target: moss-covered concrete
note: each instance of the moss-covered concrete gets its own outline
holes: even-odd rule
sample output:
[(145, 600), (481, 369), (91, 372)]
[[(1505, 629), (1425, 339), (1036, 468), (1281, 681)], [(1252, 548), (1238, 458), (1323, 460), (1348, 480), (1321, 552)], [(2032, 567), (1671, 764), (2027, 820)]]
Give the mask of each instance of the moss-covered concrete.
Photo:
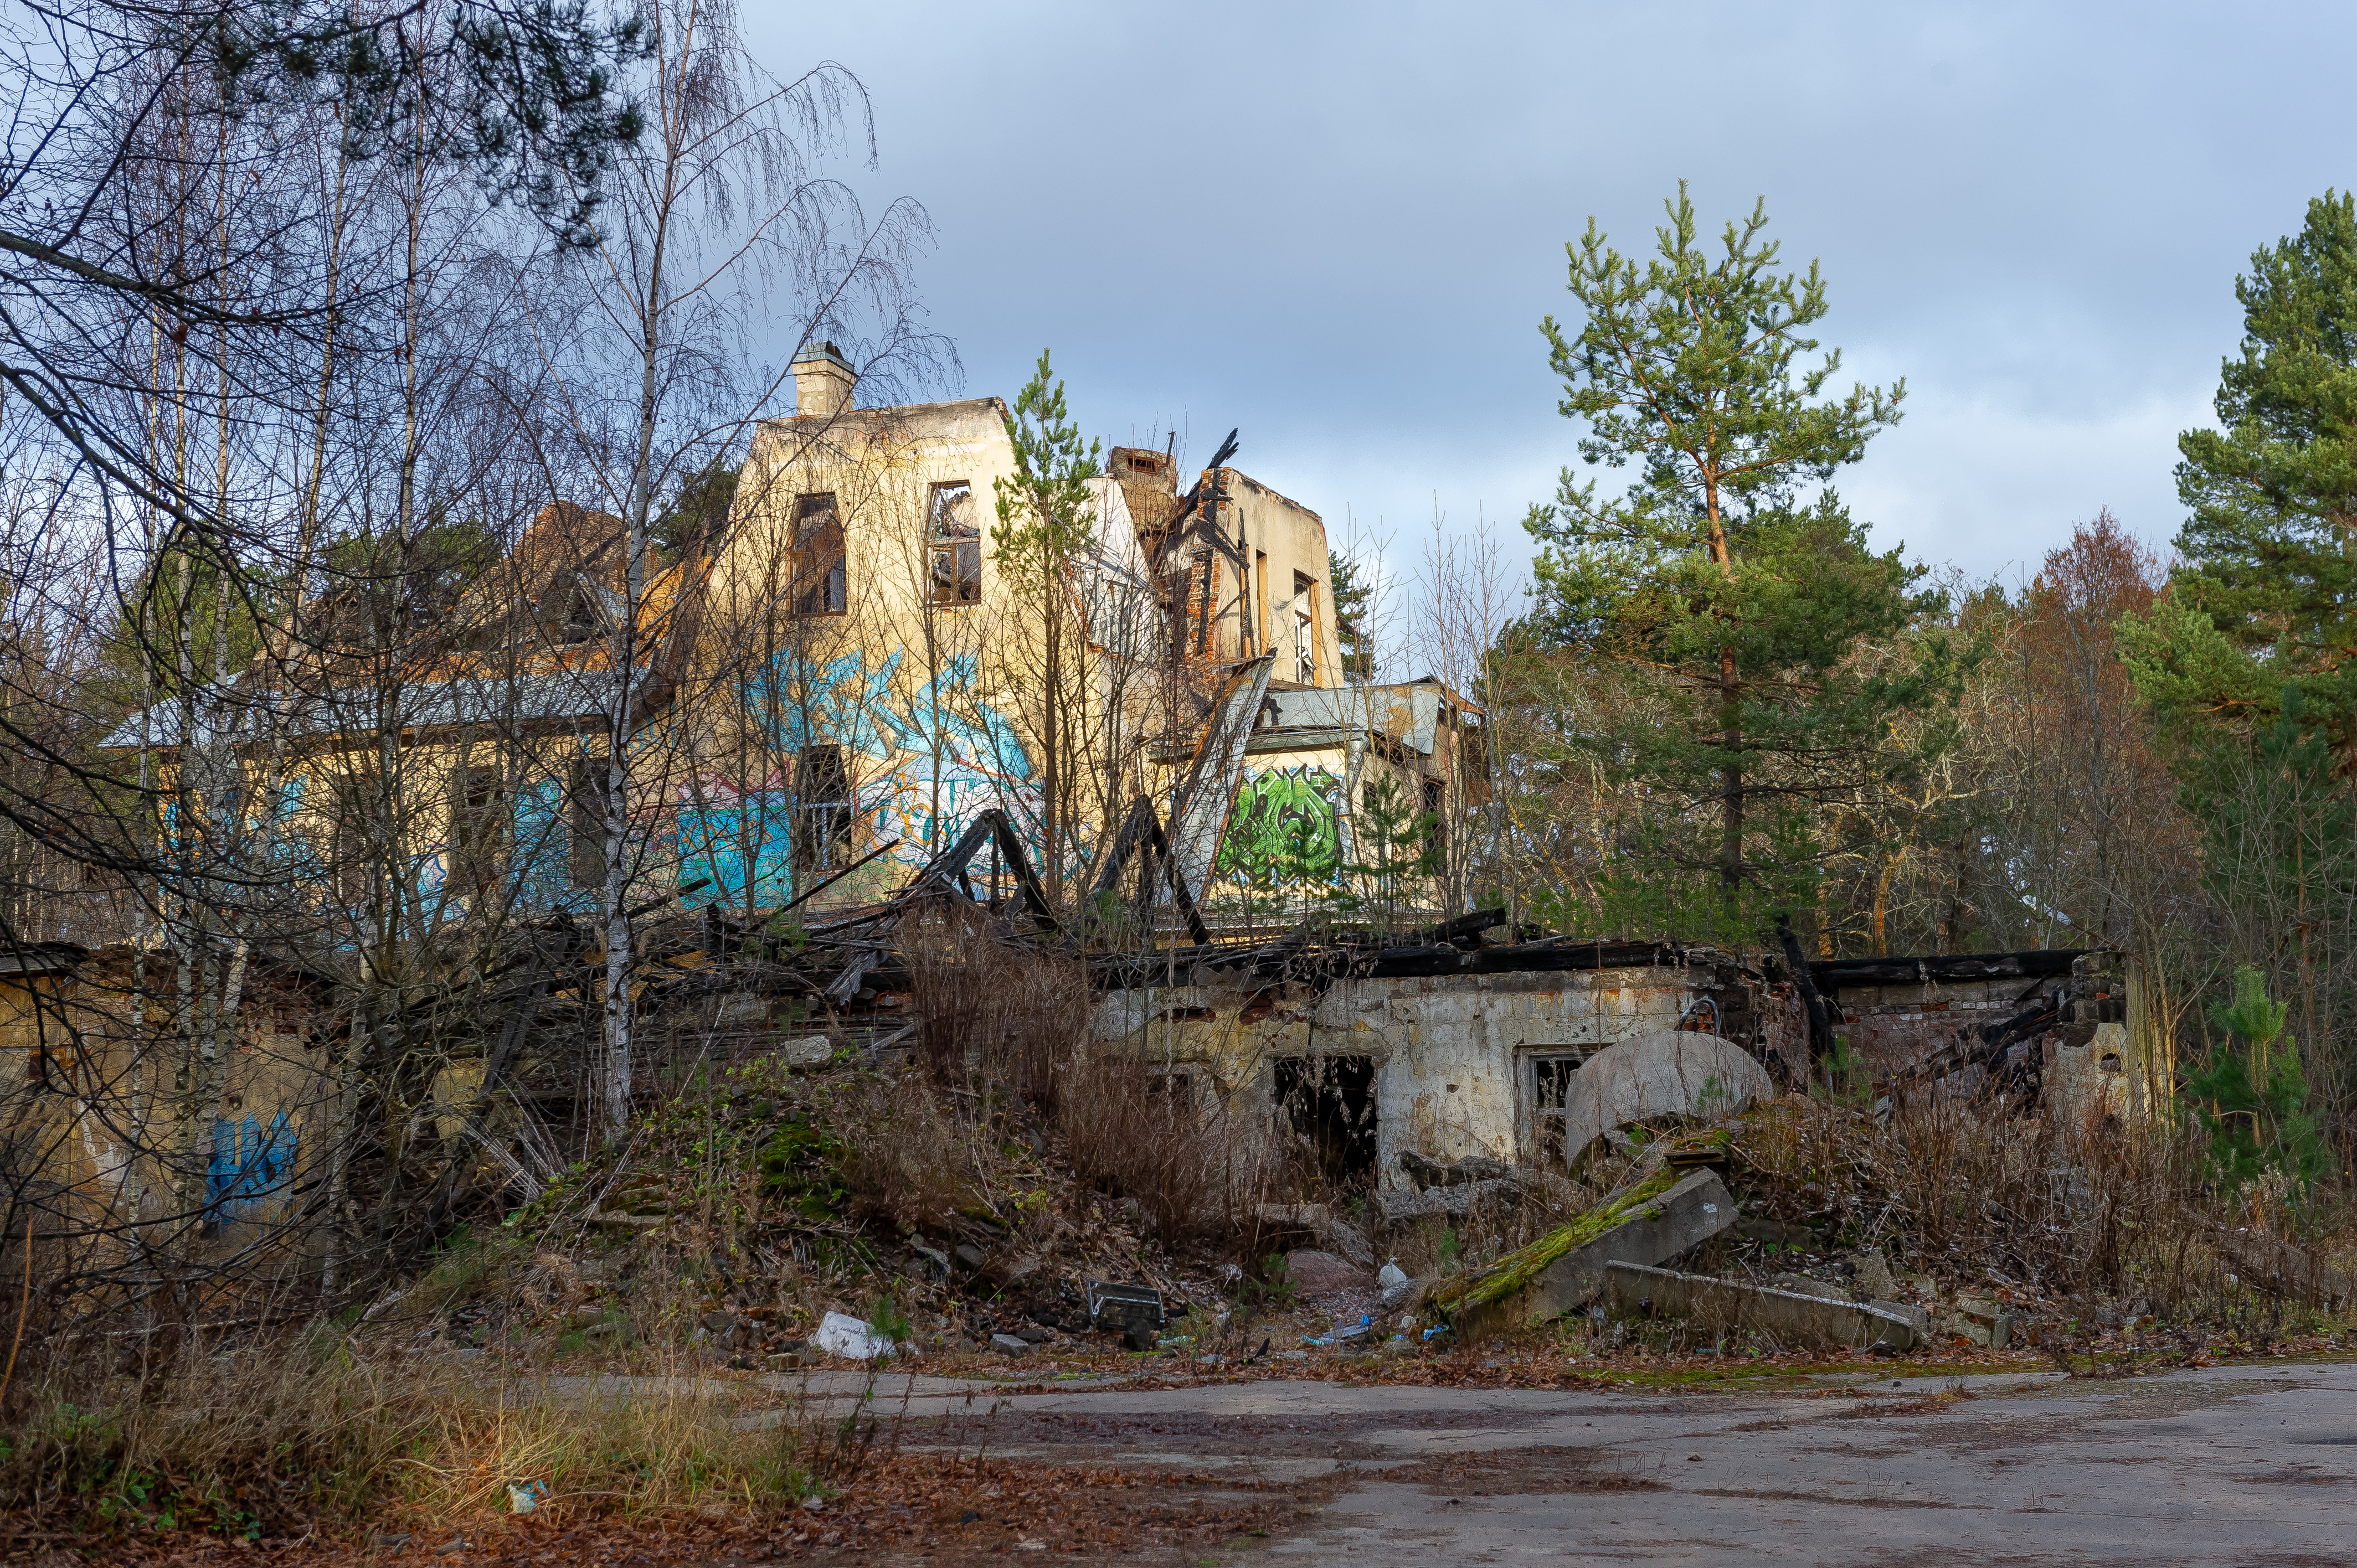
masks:
[(1683, 1173), (1664, 1168), (1626, 1193), (1586, 1211), (1544, 1237), (1496, 1261), (1493, 1264), (1445, 1284), (1432, 1298), (1435, 1308), (1450, 1318), (1466, 1307), (1494, 1302), (1526, 1289), (1546, 1268), (1572, 1251), (1603, 1234), (1673, 1187)]

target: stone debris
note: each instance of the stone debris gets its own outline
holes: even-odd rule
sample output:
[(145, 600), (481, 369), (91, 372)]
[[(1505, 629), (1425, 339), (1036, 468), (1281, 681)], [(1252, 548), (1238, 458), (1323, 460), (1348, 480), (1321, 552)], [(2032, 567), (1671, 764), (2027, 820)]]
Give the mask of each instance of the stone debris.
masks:
[(1954, 1312), (1943, 1326), (1975, 1344), (1995, 1348), (2006, 1348), (2010, 1343), (2015, 1316), (2009, 1307), (1993, 1298), (1959, 1295)]
[(1889, 1299), (1872, 1299), (1866, 1304), (1876, 1311), (1906, 1319), (1914, 1334), (1916, 1343), (1927, 1343), (1931, 1336), (1931, 1310), (1924, 1305)]
[(1033, 1347), (1025, 1338), (1001, 1333), (992, 1335), (988, 1343), (989, 1350), (1011, 1357), (1021, 1357), (1028, 1354)]
[(1776, 1096), (1775, 1085), (1756, 1058), (1739, 1045), (1717, 1036), (1681, 1030), (1661, 1030), (1620, 1042), (1590, 1057), (1571, 1078), (1565, 1095), (1565, 1159), (1574, 1167), (1595, 1142), (1631, 1123), (1663, 1117), (1726, 1117)]
[(1396, 1229), (1423, 1219), (1440, 1219), (1461, 1224), (1476, 1208), (1505, 1207), (1520, 1202), (1524, 1189), (1512, 1180), (1496, 1179), (1418, 1190), (1401, 1188), (1380, 1190), (1373, 1197), (1372, 1207), (1379, 1222), (1386, 1229)]
[(1682, 1319), (1705, 1334), (1763, 1333), (1785, 1346), (1867, 1348), (1881, 1342), (1903, 1351), (1917, 1343), (1914, 1326), (1907, 1317), (1832, 1294), (1816, 1295), (1617, 1261), (1605, 1267), (1605, 1299), (1612, 1310)]
[(1330, 1252), (1304, 1249), (1291, 1251), (1286, 1255), (1286, 1277), (1299, 1296), (1325, 1295), (1339, 1291), (1366, 1289), (1372, 1283), (1368, 1272)]
[(1333, 1213), (1328, 1205), (1312, 1203), (1294, 1204), (1265, 1203), (1259, 1206), (1255, 1216), (1263, 1226), (1306, 1232), (1319, 1242), (1322, 1249), (1339, 1255), (1357, 1268), (1372, 1271), (1375, 1266), (1375, 1251), (1362, 1231)]
[(834, 1045), (827, 1036), (822, 1034), (803, 1036), (782, 1042), (775, 1048), (778, 1060), (792, 1066), (822, 1066), (831, 1062), (834, 1053)]
[(1852, 1283), (1855, 1293), (1869, 1299), (1886, 1299), (1895, 1297), (1899, 1293), (1899, 1285), (1885, 1254), (1878, 1249), (1869, 1249), (1856, 1255)]

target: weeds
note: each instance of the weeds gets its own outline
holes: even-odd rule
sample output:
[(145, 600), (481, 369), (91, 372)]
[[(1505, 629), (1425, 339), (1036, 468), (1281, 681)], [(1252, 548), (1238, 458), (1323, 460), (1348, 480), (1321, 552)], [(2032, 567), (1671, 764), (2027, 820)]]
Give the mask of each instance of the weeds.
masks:
[(0, 1467), (0, 1505), (39, 1525), (136, 1532), (192, 1529), (231, 1537), (300, 1531), (315, 1520), (414, 1515), (446, 1520), (504, 1508), (510, 1487), (533, 1481), (547, 1488), (547, 1507), (641, 1515), (724, 1502), (752, 1508), (784, 1506), (849, 1485), (867, 1458), (876, 1423), (854, 1404), (852, 1431), (766, 1408), (756, 1391), (682, 1374), (618, 1382), (592, 1391), (533, 1377), (484, 1376), (448, 1359), (364, 1353), (350, 1336), (316, 1327), (232, 1357), (190, 1359), (195, 1370), (145, 1386), (124, 1379), (85, 1404), (44, 1389), (8, 1434)]

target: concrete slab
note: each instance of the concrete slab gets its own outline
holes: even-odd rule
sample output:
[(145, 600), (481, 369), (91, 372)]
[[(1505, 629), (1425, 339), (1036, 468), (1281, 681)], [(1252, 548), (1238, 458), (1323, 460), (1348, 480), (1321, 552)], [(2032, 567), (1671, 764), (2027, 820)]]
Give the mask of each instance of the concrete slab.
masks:
[(1915, 1326), (1906, 1316), (1861, 1303), (1615, 1261), (1607, 1266), (1604, 1297), (1611, 1310), (1684, 1320), (1704, 1335), (1762, 1332), (1782, 1345), (1798, 1348), (1867, 1347), (1883, 1341), (1902, 1351), (1916, 1344)]
[[(1548, 1322), (1591, 1301), (1603, 1289), (1605, 1268), (1615, 1261), (1656, 1266), (1674, 1261), (1736, 1224), (1736, 1204), (1716, 1173), (1705, 1169), (1684, 1176), (1655, 1196), (1633, 1207), (1624, 1219), (1533, 1270), (1525, 1261), (1534, 1251), (1526, 1247), (1469, 1281), (1451, 1299), (1437, 1294), (1433, 1305), (1445, 1312), (1460, 1343), (1469, 1345), (1525, 1325)], [(1512, 1279), (1512, 1289), (1499, 1289), (1501, 1280)]]

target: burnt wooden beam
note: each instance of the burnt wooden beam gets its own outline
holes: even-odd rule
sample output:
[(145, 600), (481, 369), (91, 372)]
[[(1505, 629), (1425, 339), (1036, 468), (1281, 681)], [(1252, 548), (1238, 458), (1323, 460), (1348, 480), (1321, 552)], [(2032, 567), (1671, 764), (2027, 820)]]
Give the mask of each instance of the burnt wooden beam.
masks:
[[(2008, 953), (1938, 955), (1821, 961), (1804, 966), (1818, 989), (1827, 992), (1855, 986), (1966, 982), (2013, 977), (2047, 977), (2070, 974), (2074, 961), (2092, 950), (2037, 950)], [(1788, 956), (1798, 961), (1797, 946), (1788, 950)]]

